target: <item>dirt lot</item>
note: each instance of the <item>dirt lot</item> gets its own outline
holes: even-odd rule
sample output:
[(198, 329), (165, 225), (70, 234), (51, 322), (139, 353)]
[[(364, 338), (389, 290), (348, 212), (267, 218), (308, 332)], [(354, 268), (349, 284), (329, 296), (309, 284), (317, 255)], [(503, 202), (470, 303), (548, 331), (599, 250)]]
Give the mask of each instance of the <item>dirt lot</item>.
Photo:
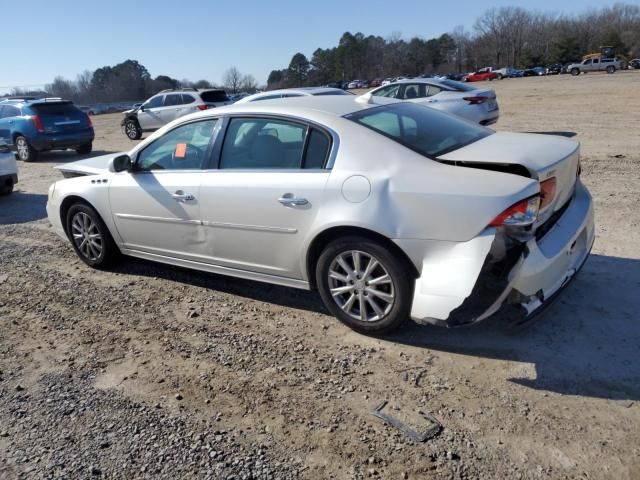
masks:
[[(640, 73), (616, 73), (493, 81), (503, 113), (496, 129), (527, 131), (575, 131), (583, 145), (583, 178), (596, 199), (597, 237), (592, 256), (576, 280), (546, 315), (526, 331), (513, 332), (495, 320), (462, 331), (410, 325), (402, 333), (380, 340), (353, 333), (326, 314), (315, 294), (127, 259), (109, 273), (89, 270), (49, 228), (44, 209), (48, 184), (59, 178), (51, 166), (78, 159), (74, 153), (45, 154), (37, 164), (21, 164), (18, 192), (0, 202), (0, 478), (180, 477), (241, 478), (527, 478), (640, 479), (640, 216)], [(385, 399), (398, 417), (418, 409), (432, 413), (445, 426), (440, 436), (418, 445), (371, 415), (372, 409)], [(119, 132), (119, 115), (96, 116), (96, 154), (127, 149), (132, 144)]]

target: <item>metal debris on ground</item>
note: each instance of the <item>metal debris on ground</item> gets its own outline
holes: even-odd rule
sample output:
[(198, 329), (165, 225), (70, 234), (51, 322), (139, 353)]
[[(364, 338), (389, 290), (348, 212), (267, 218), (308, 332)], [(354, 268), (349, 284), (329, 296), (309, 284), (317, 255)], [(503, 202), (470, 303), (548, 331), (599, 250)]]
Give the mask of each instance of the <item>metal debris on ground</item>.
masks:
[(428, 422), (426, 425), (419, 427), (420, 431), (411, 427), (398, 419), (382, 411), (388, 405), (388, 401), (384, 401), (372, 411), (372, 414), (386, 423), (398, 429), (417, 442), (424, 442), (436, 436), (443, 428), (442, 424), (435, 418), (431, 415), (422, 411), (418, 411), (419, 416)]

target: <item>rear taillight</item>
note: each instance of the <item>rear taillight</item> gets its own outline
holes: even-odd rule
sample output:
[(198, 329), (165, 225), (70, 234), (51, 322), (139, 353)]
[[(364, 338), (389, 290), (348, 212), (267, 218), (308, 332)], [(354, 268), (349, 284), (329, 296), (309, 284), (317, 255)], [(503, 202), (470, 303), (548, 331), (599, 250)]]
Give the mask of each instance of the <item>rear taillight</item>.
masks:
[(38, 115), (35, 115), (31, 116), (31, 119), (38, 132), (44, 132), (44, 128), (40, 118)]
[(481, 104), (489, 100), (489, 98), (488, 97), (478, 96), (471, 96), (469, 97), (463, 97), (464, 100), (468, 101), (470, 105), (476, 105)]
[(495, 218), (489, 225), (494, 227), (503, 226), (529, 226), (535, 222), (539, 210), (540, 200), (540, 195), (536, 195), (523, 200), (511, 206)]
[(86, 117), (87, 123), (89, 128), (93, 128), (92, 120), (91, 119), (89, 115), (87, 113)]
[(541, 200), (539, 210), (543, 210), (552, 203), (555, 197), (556, 191), (556, 186), (557, 182), (555, 177), (553, 177), (544, 181), (540, 183), (540, 196)]
[(197, 105), (197, 108), (202, 111), (206, 110), (210, 107), (209, 106), (205, 104), (200, 104), (202, 105)]

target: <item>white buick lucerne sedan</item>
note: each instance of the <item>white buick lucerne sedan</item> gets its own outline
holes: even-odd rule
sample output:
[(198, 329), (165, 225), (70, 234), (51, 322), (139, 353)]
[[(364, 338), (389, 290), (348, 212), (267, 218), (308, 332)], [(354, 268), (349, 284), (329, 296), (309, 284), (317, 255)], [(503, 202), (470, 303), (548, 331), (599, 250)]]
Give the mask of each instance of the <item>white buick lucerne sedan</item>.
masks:
[(88, 266), (104, 268), (120, 254), (216, 273), (304, 289), (317, 289), (329, 311), (356, 331), (377, 334), (393, 330), (407, 320), (451, 326), (471, 324), (502, 310), (522, 321), (543, 309), (579, 270), (589, 254), (594, 238), (592, 198), (580, 180), (579, 143), (560, 136), (498, 132), (408, 101), (377, 105), (349, 96), (296, 98), (240, 104), (185, 116), (163, 127), (127, 153), (100, 157), (59, 166), (66, 178), (50, 186), (47, 210), (51, 224)]

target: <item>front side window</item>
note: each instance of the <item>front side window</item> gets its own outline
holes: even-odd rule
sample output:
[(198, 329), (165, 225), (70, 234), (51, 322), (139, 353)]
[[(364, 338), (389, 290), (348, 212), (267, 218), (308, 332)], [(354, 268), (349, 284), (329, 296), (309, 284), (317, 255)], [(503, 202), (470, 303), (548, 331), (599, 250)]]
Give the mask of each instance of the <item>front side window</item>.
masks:
[(163, 105), (163, 97), (165, 97), (161, 95), (152, 98), (149, 100), (143, 105), (145, 109), (149, 109), (153, 108), (162, 107)]
[(175, 128), (156, 140), (139, 153), (137, 160), (137, 170), (144, 171), (169, 170), (201, 169), (205, 163), (207, 156), (208, 146), (212, 138), (217, 119), (211, 119), (202, 121), (189, 123)]
[(227, 130), (223, 143), (220, 161), (220, 169), (315, 169), (324, 168), (331, 148), (331, 139), (327, 134), (313, 127), (287, 120), (264, 118), (231, 118)]
[(372, 93), (373, 96), (378, 96), (392, 98), (396, 98), (397, 95), (400, 87), (400, 85), (391, 85), (384, 87)]
[(379, 133), (425, 156), (432, 158), (463, 147), (491, 135), (493, 131), (447, 114), (409, 102), (366, 109), (344, 117)]

